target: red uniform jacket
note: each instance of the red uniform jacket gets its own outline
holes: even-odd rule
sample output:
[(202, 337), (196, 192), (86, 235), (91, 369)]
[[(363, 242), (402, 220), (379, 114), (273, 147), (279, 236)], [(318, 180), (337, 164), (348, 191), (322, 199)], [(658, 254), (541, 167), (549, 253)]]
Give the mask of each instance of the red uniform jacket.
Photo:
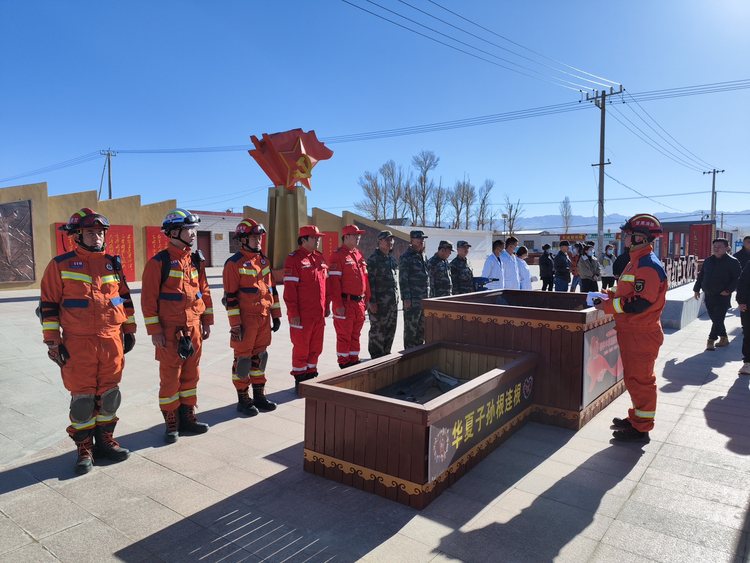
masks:
[(60, 327), (67, 335), (84, 336), (112, 336), (122, 333), (136, 333), (136, 328), (133, 305), (127, 284), (121, 273), (114, 270), (112, 257), (102, 252), (92, 252), (79, 248), (74, 251), (55, 257), (46, 268), (41, 284), (41, 313), (43, 325), (44, 341), (61, 342)]
[(366, 260), (357, 248), (350, 249), (345, 244), (332, 253), (327, 285), (328, 301), (333, 303), (336, 309), (344, 306), (343, 294), (360, 297), (364, 296), (364, 303), (369, 302), (370, 294)]
[(227, 311), (231, 327), (241, 326), (241, 319), (246, 316), (266, 316), (270, 313), (273, 318), (280, 318), (281, 310), (269, 259), (260, 253), (249, 252), (242, 250), (229, 258), (225, 263), (223, 271), (223, 285), (227, 298)]
[(144, 270), (142, 281), (141, 304), (148, 335), (161, 334), (164, 326), (178, 327), (183, 326), (196, 326), (201, 322), (205, 325), (213, 325), (213, 310), (212, 301), (204, 267), (200, 267), (200, 274), (192, 263), (190, 248), (183, 250), (170, 243), (167, 247), (171, 263), (170, 275), (162, 287), (161, 283), (162, 269), (161, 256), (158, 254), (149, 260)]
[(660, 316), (665, 305), (668, 282), (666, 274), (652, 247), (649, 245), (635, 252), (630, 251), (630, 262), (621, 275), (616, 287), (616, 292), (608, 291), (610, 299), (603, 301), (604, 312), (614, 314), (617, 330), (631, 332), (661, 330)]
[(328, 275), (328, 266), (320, 252), (316, 251), (311, 253), (300, 247), (288, 256), (284, 265), (284, 299), (287, 310), (288, 317), (315, 318), (324, 317), (326, 294), (326, 279)]

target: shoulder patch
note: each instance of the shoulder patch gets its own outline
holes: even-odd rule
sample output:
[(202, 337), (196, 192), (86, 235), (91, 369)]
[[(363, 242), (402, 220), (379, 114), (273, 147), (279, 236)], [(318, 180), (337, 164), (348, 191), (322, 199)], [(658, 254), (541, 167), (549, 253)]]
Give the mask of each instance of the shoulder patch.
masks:
[(66, 253), (56, 257), (53, 259), (58, 263), (60, 263), (64, 261), (72, 258), (76, 256), (76, 253), (73, 251)]
[(237, 252), (226, 260), (225, 265), (231, 262), (237, 263), (242, 257), (242, 253), (241, 252)]
[(640, 258), (638, 262), (638, 268), (653, 268), (658, 274), (661, 282), (665, 281), (667, 277), (666, 273), (661, 263), (653, 252), (647, 255)]

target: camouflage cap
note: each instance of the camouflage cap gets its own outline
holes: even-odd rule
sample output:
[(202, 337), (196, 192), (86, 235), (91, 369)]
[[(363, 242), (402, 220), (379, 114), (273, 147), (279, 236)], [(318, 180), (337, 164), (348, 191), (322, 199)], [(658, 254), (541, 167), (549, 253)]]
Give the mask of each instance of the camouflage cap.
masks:
[(471, 247), (472, 245), (467, 242), (468, 241), (463, 240), (459, 240), (457, 243), (457, 248), (467, 247)]
[(415, 239), (424, 239), (428, 238), (427, 234), (426, 236), (423, 230), (412, 230), (410, 233), (410, 238)]
[(443, 240), (441, 240), (438, 247), (439, 250), (442, 249), (446, 248), (452, 251), (453, 251), (453, 245), (451, 241)]
[(378, 240), (385, 240), (389, 238), (393, 238), (394, 237), (393, 233), (389, 230), (382, 230), (378, 235)]

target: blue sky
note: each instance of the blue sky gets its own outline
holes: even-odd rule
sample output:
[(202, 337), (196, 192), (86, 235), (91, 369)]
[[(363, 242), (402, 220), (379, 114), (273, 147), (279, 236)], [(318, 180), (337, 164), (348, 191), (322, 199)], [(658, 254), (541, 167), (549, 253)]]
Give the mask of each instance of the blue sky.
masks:
[[(319, 139), (462, 119), (579, 101), (580, 93), (503, 69), (408, 32), (338, 0), (226, 2), (0, 2), (0, 120), (0, 178), (6, 178), (108, 148), (120, 150), (248, 145), (250, 136), (295, 128), (314, 129)], [(744, 0), (631, 2), (596, 5), (589, 2), (441, 0), (437, 3), (527, 48), (587, 72), (622, 84), (631, 94), (750, 78), (750, 4)], [(338, 213), (362, 198), (357, 181), (365, 170), (375, 170), (390, 158), (408, 168), (412, 156), (425, 148), (441, 157), (434, 178), (450, 186), (466, 175), (479, 187), (487, 177), (495, 180), (492, 201), (499, 204), (506, 193), (525, 204), (527, 215), (557, 214), (559, 200), (596, 200), (597, 181), (591, 165), (598, 161), (600, 113), (595, 107), (584, 110), (487, 125), (361, 142), (328, 144), (335, 156), (315, 167), (308, 204)], [(717, 177), (719, 211), (750, 210), (750, 119), (747, 107), (750, 89), (618, 105), (607, 114), (607, 174), (644, 194), (707, 193), (658, 199), (673, 209), (643, 199), (607, 202), (607, 213), (709, 209), (710, 178), (700, 173), (714, 166), (727, 171)], [(239, 209), (246, 204), (266, 209), (268, 180), (246, 151), (175, 154), (120, 154), (113, 159), (114, 197), (140, 194), (144, 204), (175, 197), (185, 207), (207, 210)], [(99, 188), (104, 157), (80, 165), (0, 183), (0, 187), (46, 181), (51, 195)], [(673, 138), (703, 162), (689, 169), (658, 153), (615, 120), (628, 118), (664, 146), (670, 147), (640, 120), (650, 121), (644, 110)], [(375, 0), (380, 4), (527, 67), (563, 76), (427, 19), (399, 0)], [(412, 5), (531, 58), (556, 65), (454, 17), (427, 0), (408, 0)], [(605, 198), (637, 196), (608, 177), (605, 182)], [(595, 203), (573, 203), (575, 215), (592, 215)], [(349, 0), (367, 9), (397, 19), (366, 0)]]

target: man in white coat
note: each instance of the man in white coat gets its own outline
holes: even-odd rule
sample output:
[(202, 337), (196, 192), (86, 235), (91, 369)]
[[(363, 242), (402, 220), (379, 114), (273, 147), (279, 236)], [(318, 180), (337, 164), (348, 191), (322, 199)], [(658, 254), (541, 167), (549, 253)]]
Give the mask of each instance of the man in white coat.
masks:
[(504, 280), (503, 267), (500, 261), (500, 256), (504, 249), (505, 242), (499, 239), (494, 241), (492, 252), (486, 260), (482, 272), (482, 277), (497, 280), (486, 284), (485, 288), (491, 290), (504, 288)]
[(506, 240), (505, 249), (500, 255), (500, 261), (502, 262), (504, 274), (504, 289), (517, 290), (521, 288), (520, 283), (520, 278), (519, 265), (515, 256), (516, 248), (518, 244), (518, 239), (510, 235)]

